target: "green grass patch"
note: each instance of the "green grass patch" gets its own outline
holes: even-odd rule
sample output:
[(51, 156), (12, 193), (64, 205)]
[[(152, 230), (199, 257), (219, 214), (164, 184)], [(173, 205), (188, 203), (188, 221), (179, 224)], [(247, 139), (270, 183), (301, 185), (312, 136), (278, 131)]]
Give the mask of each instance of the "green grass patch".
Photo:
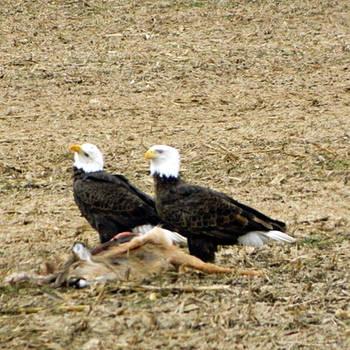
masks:
[(301, 243), (312, 247), (319, 246), (323, 241), (319, 237), (315, 236), (314, 237), (310, 237), (304, 238), (305, 239), (299, 242)]

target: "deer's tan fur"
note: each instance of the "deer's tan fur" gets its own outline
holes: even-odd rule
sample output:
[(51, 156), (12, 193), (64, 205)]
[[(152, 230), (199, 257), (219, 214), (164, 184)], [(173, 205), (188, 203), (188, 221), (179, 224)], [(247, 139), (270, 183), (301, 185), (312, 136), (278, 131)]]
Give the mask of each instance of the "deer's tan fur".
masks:
[[(131, 241), (117, 245), (113, 245), (104, 250), (99, 251), (88, 260), (70, 259), (56, 275), (54, 279), (43, 279), (43, 276), (36, 275), (38, 282), (55, 280), (56, 285), (72, 284), (72, 281), (82, 279), (88, 283), (110, 280), (137, 280), (154, 275), (158, 275), (167, 270), (172, 266), (177, 268), (180, 272), (188, 268), (207, 273), (232, 273), (251, 276), (257, 276), (263, 274), (259, 271), (249, 270), (239, 270), (221, 267), (216, 265), (204, 262), (198, 258), (184, 252), (176, 246), (170, 245), (161, 228), (156, 227), (144, 235), (135, 237)], [(35, 279), (32, 274), (26, 279)], [(11, 283), (11, 275), (8, 279)], [(12, 282), (16, 279), (12, 277)]]

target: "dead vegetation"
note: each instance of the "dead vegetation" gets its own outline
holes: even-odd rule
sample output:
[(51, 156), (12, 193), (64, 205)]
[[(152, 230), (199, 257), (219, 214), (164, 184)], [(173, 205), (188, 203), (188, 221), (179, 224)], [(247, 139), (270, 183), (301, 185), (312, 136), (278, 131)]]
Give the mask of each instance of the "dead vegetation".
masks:
[(161, 279), (150, 279), (138, 284), (113, 284), (82, 291), (25, 285), (10, 287), (0, 286), (0, 348), (91, 349), (229, 349), (344, 349), (350, 346), (349, 211), (350, 50), (349, 5), (346, 1), (319, 0), (297, 1), (88, 1), (15, 1), (5, 0), (0, 3), (0, 212), (0, 278), (16, 271), (36, 269), (44, 261), (67, 256), (74, 240), (86, 241), (92, 247), (98, 242), (97, 236), (80, 217), (72, 198), (69, 144), (86, 141), (96, 143), (104, 153), (108, 170), (121, 173), (149, 194), (153, 190), (143, 153), (151, 144), (166, 143), (181, 149), (183, 175), (188, 181), (218, 189), (289, 224), (289, 232), (298, 238), (298, 244), (291, 246), (272, 246), (254, 250), (236, 247), (222, 249), (216, 262), (224, 266), (263, 270), (268, 277), (208, 276), (196, 273), (181, 276), (171, 272)]

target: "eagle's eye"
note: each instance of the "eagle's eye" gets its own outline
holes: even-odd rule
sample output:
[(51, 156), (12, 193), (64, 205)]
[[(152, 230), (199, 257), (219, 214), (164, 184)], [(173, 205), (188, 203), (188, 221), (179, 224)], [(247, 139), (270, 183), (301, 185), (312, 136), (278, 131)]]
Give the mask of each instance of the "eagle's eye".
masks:
[(164, 152), (163, 150), (159, 149), (156, 151), (161, 154)]
[(87, 157), (89, 157), (89, 154), (84, 151), (83, 150), (83, 154)]

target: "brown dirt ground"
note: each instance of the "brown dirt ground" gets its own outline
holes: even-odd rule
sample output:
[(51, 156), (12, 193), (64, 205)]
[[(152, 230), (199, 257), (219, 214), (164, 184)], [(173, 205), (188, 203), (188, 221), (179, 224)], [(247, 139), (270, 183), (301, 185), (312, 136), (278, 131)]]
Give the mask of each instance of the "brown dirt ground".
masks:
[[(108, 170), (123, 174), (149, 194), (154, 190), (142, 152), (151, 144), (167, 143), (181, 150), (183, 177), (189, 181), (223, 191), (269, 215), (286, 221), (299, 244), (291, 246), (270, 245), (257, 250), (234, 247), (221, 249), (216, 262), (226, 266), (261, 269), (267, 272), (267, 278), (169, 274), (157, 280), (144, 281), (143, 285), (159, 287), (157, 291), (144, 290), (133, 284), (121, 286), (115, 283), (102, 288), (79, 291), (30, 285), (14, 287), (0, 286), (0, 349), (7, 349), (223, 349), (350, 349), (349, 211), (350, 67), (350, 2), (341, 0), (199, 1), (17, 0), (2, 0), (0, 6), (0, 212), (0, 278), (14, 271), (37, 269), (44, 260), (67, 256), (74, 240), (85, 240), (92, 246), (97, 243), (97, 236), (80, 216), (72, 198), (71, 175), (72, 156), (67, 149), (71, 143), (94, 142), (104, 151)], [(215, 285), (231, 286), (230, 290), (201, 290), (197, 287)], [(187, 293), (175, 287), (192, 286), (198, 289)]]

